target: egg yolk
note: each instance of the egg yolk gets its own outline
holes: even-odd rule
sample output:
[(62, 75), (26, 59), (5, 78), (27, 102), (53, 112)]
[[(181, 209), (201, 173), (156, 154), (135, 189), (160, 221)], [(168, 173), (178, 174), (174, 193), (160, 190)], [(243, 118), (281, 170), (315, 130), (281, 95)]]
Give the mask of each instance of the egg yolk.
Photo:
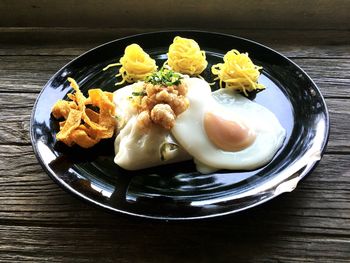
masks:
[(204, 127), (207, 135), (210, 141), (216, 146), (221, 149), (225, 151), (239, 151), (244, 149), (251, 145), (254, 141), (256, 136), (254, 132), (242, 123), (236, 122), (232, 120), (227, 120), (214, 114), (210, 112), (206, 112), (204, 118)]

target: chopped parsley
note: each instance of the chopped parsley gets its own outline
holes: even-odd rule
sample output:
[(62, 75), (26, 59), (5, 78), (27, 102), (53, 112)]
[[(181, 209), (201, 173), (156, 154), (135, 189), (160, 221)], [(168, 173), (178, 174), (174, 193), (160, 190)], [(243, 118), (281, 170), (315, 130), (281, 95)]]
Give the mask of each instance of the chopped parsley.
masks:
[(142, 92), (132, 92), (132, 95), (135, 96), (142, 96), (142, 97), (147, 95), (148, 94), (144, 91), (140, 91)]
[(165, 142), (161, 144), (160, 149), (160, 157), (161, 161), (165, 161), (169, 159), (169, 154), (173, 151), (177, 150), (179, 146), (178, 145), (174, 143)]
[(166, 86), (179, 85), (181, 82), (182, 77), (181, 74), (177, 73), (170, 69), (163, 67), (159, 70), (160, 71), (155, 72), (146, 78), (145, 82), (148, 83), (150, 83), (154, 85), (161, 85)]

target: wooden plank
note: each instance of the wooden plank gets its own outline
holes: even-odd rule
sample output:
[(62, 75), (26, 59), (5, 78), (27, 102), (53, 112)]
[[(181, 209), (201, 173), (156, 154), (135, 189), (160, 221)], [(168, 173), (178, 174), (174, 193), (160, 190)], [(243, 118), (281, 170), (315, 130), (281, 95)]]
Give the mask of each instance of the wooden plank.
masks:
[[(158, 28), (146, 28), (104, 28), (98, 29), (76, 28), (0, 28), (1, 39), (0, 44), (0, 55), (68, 55), (77, 56), (90, 49), (101, 44), (126, 36), (141, 33), (161, 30)], [(344, 30), (306, 30), (302, 31), (298, 30), (254, 29), (240, 29), (238, 28), (226, 30), (221, 28), (215, 28), (211, 31), (230, 34), (250, 39), (261, 43), (275, 49), (287, 56), (292, 57), (309, 57), (320, 58), (324, 57), (339, 58), (350, 58), (350, 31)], [(206, 28), (203, 30), (210, 30)]]
[(241, 28), (279, 28), (283, 29), (292, 28), (329, 28), (327, 29), (349, 28), (349, 18), (348, 11), (350, 7), (349, 2), (345, 0), (335, 0), (331, 2), (326, 0), (310, 0), (306, 2), (301, 0), (291, 1), (275, 1), (238, 0), (234, 2), (226, 0), (220, 0), (213, 2), (202, 0), (191, 0), (183, 1), (165, 0), (160, 2), (155, 0), (147, 0), (142, 2), (135, 0), (124, 1), (102, 0), (85, 0), (83, 6), (78, 2), (71, 2), (55, 0), (45, 3), (38, 0), (22, 1), (14, 3), (10, 1), (0, 1), (1, 26), (40, 26), (49, 27), (56, 26), (60, 27), (64, 26), (111, 27), (115, 26), (126, 27), (132, 26), (141, 27), (153, 27), (166, 28), (173, 27), (210, 28), (215, 27), (230, 28), (234, 27)]
[[(331, 237), (324, 239), (317, 236), (287, 235), (245, 235), (245, 230), (240, 236), (232, 228), (221, 230), (213, 224), (210, 230), (192, 226), (192, 229), (174, 225), (158, 224), (152, 225), (141, 223), (131, 227), (121, 227), (98, 229), (94, 228), (42, 227), (0, 226), (0, 232), (2, 239), (0, 246), (1, 259), (4, 261), (57, 262), (71, 261), (73, 257), (75, 262), (178, 262), (179, 258), (183, 262), (230, 262), (233, 258), (235, 262), (320, 262), (348, 262), (349, 252), (349, 243), (347, 239)], [(154, 234), (161, 230), (163, 235)]]
[[(75, 58), (74, 56), (0, 56), (0, 92), (39, 92), (45, 84), (51, 77), (55, 73), (68, 62)], [(350, 63), (348, 59), (315, 59), (295, 58), (292, 60), (305, 70), (321, 89), (322, 94), (326, 97), (350, 97), (350, 77), (348, 73), (350, 70)]]
[(349, 122), (350, 118), (348, 109), (350, 105), (345, 107), (350, 101), (350, 100), (332, 99), (326, 100), (330, 116), (330, 133), (329, 142), (327, 147), (327, 151), (339, 152), (346, 151), (348, 152), (350, 149), (350, 145), (349, 136), (344, 133), (350, 133), (350, 127)]

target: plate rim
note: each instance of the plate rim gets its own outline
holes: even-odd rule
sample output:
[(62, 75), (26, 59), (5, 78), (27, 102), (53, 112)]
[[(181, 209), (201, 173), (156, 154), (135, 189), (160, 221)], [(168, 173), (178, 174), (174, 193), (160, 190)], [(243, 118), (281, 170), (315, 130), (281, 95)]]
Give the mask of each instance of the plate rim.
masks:
[(198, 220), (221, 217), (241, 212), (260, 205), (288, 191), (283, 191), (244, 207), (224, 212), (195, 216), (178, 217), (174, 216), (169, 217), (165, 216), (155, 216), (137, 213), (119, 209), (99, 202), (85, 195), (73, 188), (67, 183), (59, 177), (45, 165), (41, 154), (38, 149), (36, 141), (34, 137), (34, 128), (33, 124), (37, 105), (47, 85), (53, 81), (57, 77), (57, 73), (60, 72), (68, 66), (87, 54), (96, 50), (102, 47), (107, 46), (113, 43), (137, 37), (148, 35), (170, 33), (174, 34), (183, 33), (199, 33), (222, 36), (248, 42), (263, 48), (279, 56), (290, 63), (300, 71), (311, 83), (318, 93), (324, 107), (325, 121), (325, 133), (320, 150), (320, 159), (313, 162), (309, 168), (304, 170), (299, 178), (297, 184), (313, 171), (316, 168), (325, 152), (329, 140), (330, 132), (330, 118), (328, 108), (324, 97), (319, 88), (310, 76), (300, 66), (283, 54), (265, 45), (253, 40), (231, 34), (219, 32), (203, 30), (183, 29), (175, 29), (173, 30), (169, 30), (151, 31), (125, 36), (103, 43), (84, 52), (74, 58), (57, 70), (55, 72), (44, 85), (37, 96), (30, 115), (29, 129), (31, 144), (36, 158), (41, 166), (48, 176), (66, 192), (78, 199), (83, 201), (88, 204), (92, 205), (110, 213), (131, 216), (138, 218), (166, 221), (177, 221)]

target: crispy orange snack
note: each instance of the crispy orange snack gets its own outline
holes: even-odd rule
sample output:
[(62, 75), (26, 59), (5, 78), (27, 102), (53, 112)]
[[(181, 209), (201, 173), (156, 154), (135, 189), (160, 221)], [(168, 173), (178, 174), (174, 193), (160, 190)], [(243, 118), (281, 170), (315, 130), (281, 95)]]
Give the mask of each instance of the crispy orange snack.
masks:
[(66, 119), (68, 118), (68, 115), (70, 111), (70, 109), (76, 109), (78, 108), (74, 102), (70, 102), (62, 100), (58, 100), (52, 109), (52, 113), (55, 118), (62, 118), (62, 117)]
[(99, 142), (101, 140), (91, 138), (85, 131), (80, 129), (77, 129), (72, 132), (71, 137), (74, 142), (83, 148), (89, 148), (93, 146)]
[(114, 130), (112, 127), (115, 127), (116, 121), (114, 117), (111, 113), (115, 112), (115, 106), (111, 99), (112, 97), (106, 94), (102, 91), (99, 89), (90, 89), (89, 92), (90, 103), (93, 105), (98, 106), (100, 110), (99, 115), (99, 124), (103, 126), (104, 127), (108, 127), (106, 130), (98, 131), (98, 137), (103, 138), (109, 138), (113, 136)]
[[(105, 92), (100, 89), (90, 89), (88, 92), (90, 97), (86, 98), (73, 78), (67, 78), (75, 92), (74, 94), (71, 93), (66, 96), (72, 101), (58, 100), (52, 108), (52, 115), (56, 118), (63, 118), (66, 120), (59, 122), (60, 130), (56, 135), (56, 139), (63, 142), (69, 146), (76, 144), (83, 148), (89, 148), (98, 143), (101, 139), (110, 138), (113, 136), (116, 127), (115, 110), (115, 105), (113, 102), (113, 93)], [(86, 107), (86, 105), (91, 105), (98, 108), (100, 112), (98, 112)]]

